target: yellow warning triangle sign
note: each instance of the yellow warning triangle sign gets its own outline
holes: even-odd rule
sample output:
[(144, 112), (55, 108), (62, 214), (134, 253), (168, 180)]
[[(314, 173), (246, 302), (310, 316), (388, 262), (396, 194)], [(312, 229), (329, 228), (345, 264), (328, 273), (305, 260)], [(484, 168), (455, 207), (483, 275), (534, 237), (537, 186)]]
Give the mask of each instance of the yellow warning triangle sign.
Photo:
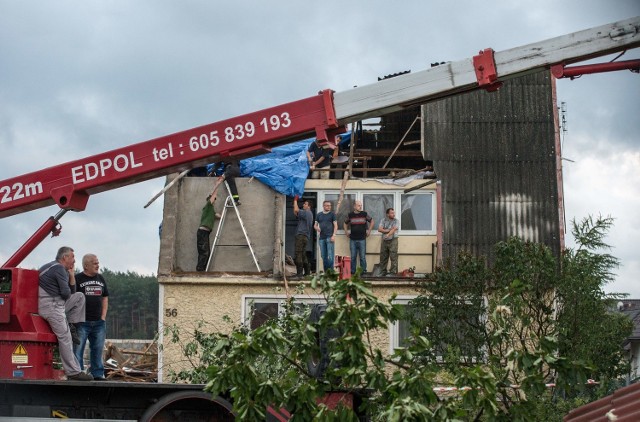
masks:
[(14, 350), (13, 353), (15, 355), (27, 355), (27, 351), (26, 350), (23, 346), (22, 344), (18, 344)]

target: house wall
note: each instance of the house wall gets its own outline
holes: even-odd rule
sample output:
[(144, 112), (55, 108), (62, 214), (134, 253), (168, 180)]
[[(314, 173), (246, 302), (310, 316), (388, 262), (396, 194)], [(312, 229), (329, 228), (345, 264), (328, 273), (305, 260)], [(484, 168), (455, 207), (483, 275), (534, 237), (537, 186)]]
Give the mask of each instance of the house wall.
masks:
[[(159, 276), (177, 273), (194, 272), (197, 258), (195, 233), (199, 226), (200, 213), (207, 196), (211, 191), (215, 179), (203, 177), (187, 177), (166, 193), (158, 272)], [(290, 206), (292, 200), (274, 191), (259, 181), (246, 178), (237, 178), (236, 182), (243, 205), (238, 208), (262, 271), (281, 274), (280, 261), (283, 250), (285, 223), (285, 202)], [(217, 247), (209, 270), (213, 272), (257, 272), (235, 213), (229, 207), (221, 233), (219, 245), (243, 245)], [(431, 257), (436, 240), (436, 235), (406, 235), (400, 231), (399, 242), (399, 270), (415, 266), (417, 273), (433, 272), (433, 261)], [(348, 191), (398, 191), (422, 184), (424, 180), (413, 181), (404, 186), (391, 185), (374, 180), (350, 180), (344, 188)], [(373, 233), (367, 240), (367, 261), (370, 272), (378, 262), (381, 237), (376, 231), (379, 222), (375, 222)], [(318, 192), (323, 190), (340, 191), (342, 180), (307, 180), (305, 192)], [(341, 234), (336, 237), (336, 255), (350, 256), (348, 238)], [(226, 191), (221, 187), (215, 206), (217, 212), (222, 212)], [(414, 192), (434, 192), (434, 184)], [(218, 226), (218, 222), (211, 237), (212, 243)], [(317, 203), (314, 212), (321, 208)]]
[[(179, 327), (180, 342), (174, 343), (170, 334), (161, 333), (159, 342), (162, 346), (159, 355), (159, 381), (168, 382), (172, 370), (176, 372), (192, 367), (189, 359), (185, 357), (181, 348), (190, 340), (196, 327), (205, 332), (228, 332), (235, 326), (243, 322), (243, 295), (254, 295), (270, 297), (275, 295), (286, 297), (286, 285), (292, 295), (300, 282), (289, 281), (285, 286), (284, 280), (275, 280), (271, 278), (259, 278), (248, 276), (220, 276), (204, 278), (184, 275), (162, 278), (160, 298), (162, 305), (160, 316), (161, 332), (168, 328)], [(392, 280), (390, 281), (371, 281), (371, 288), (375, 295), (383, 301), (389, 300), (393, 294), (417, 295), (413, 281)], [(389, 332), (382, 330), (378, 330), (370, 334), (372, 343), (386, 353), (389, 349)], [(317, 297), (320, 293), (315, 291), (306, 283), (304, 296)], [(205, 325), (199, 326), (203, 321)]]
[[(197, 258), (196, 241), (196, 233), (200, 223), (201, 210), (212, 190), (216, 178), (200, 177), (186, 177), (166, 193), (165, 200), (158, 275), (195, 271)], [(274, 241), (279, 224), (273, 222), (282, 218), (281, 206), (275, 206), (282, 200), (282, 196), (258, 181), (245, 178), (237, 178), (236, 182), (243, 205), (238, 208), (262, 271), (271, 271), (274, 260), (278, 256), (278, 248), (274, 249)], [(209, 270), (220, 272), (257, 272), (240, 224), (232, 207), (227, 212), (215, 253)], [(227, 194), (226, 189), (223, 184), (219, 190), (215, 206), (215, 211), (222, 214)], [(216, 224), (210, 239), (212, 243), (220, 220), (216, 220)]]
[[(205, 322), (204, 330), (227, 332), (242, 321), (242, 309), (243, 295), (264, 295), (285, 294), (285, 283), (279, 268), (285, 233), (285, 204), (292, 200), (275, 192), (258, 181), (242, 178), (236, 179), (242, 203), (239, 209), (263, 271), (258, 273), (246, 248), (221, 248), (216, 254), (209, 272), (195, 272), (196, 253), (195, 238), (202, 206), (212, 187), (213, 178), (185, 178), (166, 193), (158, 273), (160, 288), (160, 322), (159, 381), (169, 381), (168, 373), (190, 366), (178, 344), (171, 342), (171, 335), (165, 335), (163, 330), (175, 326), (183, 339), (194, 330), (199, 322)], [(399, 241), (401, 255), (399, 269), (415, 265), (417, 272), (431, 272), (431, 255), (436, 236), (404, 236)], [(392, 294), (416, 295), (414, 282), (410, 279), (391, 279), (387, 281), (372, 281), (373, 293), (386, 301)], [(345, 186), (348, 191), (382, 191), (401, 190), (420, 184), (423, 180), (413, 181), (402, 187), (388, 185), (375, 181), (360, 181), (352, 180)], [(234, 214), (223, 226), (222, 243), (245, 241)], [(308, 180), (306, 192), (340, 189), (341, 180)], [(369, 272), (378, 261), (380, 236), (374, 235), (367, 241)], [(383, 351), (389, 351), (389, 332), (380, 331), (372, 334), (373, 343)], [(348, 239), (343, 234), (337, 238), (336, 254), (349, 256)], [(224, 191), (215, 205), (220, 212)], [(288, 285), (293, 291), (295, 284), (290, 281)]]

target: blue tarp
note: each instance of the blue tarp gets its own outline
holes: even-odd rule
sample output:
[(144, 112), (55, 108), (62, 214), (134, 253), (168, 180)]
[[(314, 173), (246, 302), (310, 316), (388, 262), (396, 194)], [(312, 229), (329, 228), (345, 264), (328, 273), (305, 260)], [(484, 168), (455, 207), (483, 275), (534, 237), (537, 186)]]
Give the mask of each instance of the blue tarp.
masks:
[[(306, 151), (315, 138), (311, 138), (274, 148), (271, 153), (266, 154), (246, 159), (240, 161), (240, 172), (242, 177), (254, 177), (278, 192), (291, 197), (297, 195), (301, 196), (304, 192), (304, 187), (309, 171), (309, 167), (306, 155)], [(350, 133), (341, 134), (341, 141), (339, 145), (348, 144), (350, 137)]]

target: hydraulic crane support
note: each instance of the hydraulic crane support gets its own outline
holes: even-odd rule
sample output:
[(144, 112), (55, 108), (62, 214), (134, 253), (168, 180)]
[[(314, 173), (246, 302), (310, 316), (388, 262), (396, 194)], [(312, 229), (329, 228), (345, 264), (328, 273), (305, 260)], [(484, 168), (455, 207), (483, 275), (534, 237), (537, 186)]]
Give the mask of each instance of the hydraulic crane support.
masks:
[(42, 225), (18, 250), (3, 264), (1, 268), (17, 267), (50, 233), (54, 237), (59, 235), (62, 228), (59, 221), (68, 210), (62, 209), (54, 216), (49, 217)]
[(567, 67), (562, 64), (551, 66), (552, 74), (557, 78), (575, 78), (587, 74), (607, 72), (623, 70), (629, 70), (636, 73), (640, 72), (640, 60), (628, 60), (624, 61), (618, 61), (578, 66)]

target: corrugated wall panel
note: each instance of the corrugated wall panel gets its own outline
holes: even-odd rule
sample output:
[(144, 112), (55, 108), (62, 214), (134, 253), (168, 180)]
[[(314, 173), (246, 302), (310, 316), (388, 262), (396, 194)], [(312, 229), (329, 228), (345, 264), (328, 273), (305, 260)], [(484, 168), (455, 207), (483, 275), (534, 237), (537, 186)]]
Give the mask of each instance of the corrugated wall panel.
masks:
[(511, 236), (518, 236), (528, 240), (545, 243), (558, 255), (560, 250), (560, 220), (557, 179), (554, 117), (555, 107), (552, 94), (553, 81), (549, 72), (545, 71), (508, 81), (497, 93), (481, 91), (455, 96), (423, 105), (423, 150), (425, 159), (433, 159), (435, 171), (442, 182), (443, 243), (441, 247), (444, 258), (454, 258), (462, 249), (491, 258), (494, 244)]

